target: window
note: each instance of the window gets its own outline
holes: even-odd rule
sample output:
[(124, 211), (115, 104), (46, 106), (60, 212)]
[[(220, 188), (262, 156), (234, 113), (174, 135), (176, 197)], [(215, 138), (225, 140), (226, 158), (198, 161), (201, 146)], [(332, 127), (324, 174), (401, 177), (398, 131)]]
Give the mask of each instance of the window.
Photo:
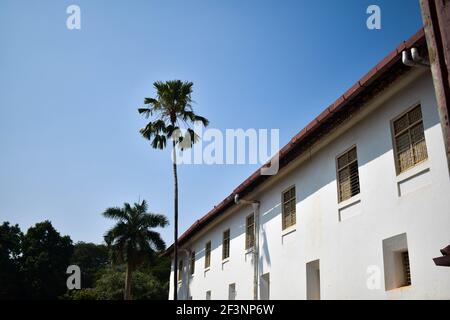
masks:
[(358, 169), (357, 150), (355, 146), (342, 155), (338, 157), (337, 161), (338, 191), (339, 202), (344, 201), (360, 193), (359, 174)]
[(245, 248), (248, 249), (252, 248), (254, 245), (254, 240), (255, 236), (254, 231), (254, 214), (250, 214), (246, 219), (246, 243)]
[(230, 254), (230, 229), (226, 229), (228, 230), (224, 231), (223, 236), (222, 255), (222, 260), (229, 258)]
[(209, 290), (207, 291), (206, 292), (206, 300), (211, 300), (211, 291)]
[(228, 300), (236, 300), (236, 284), (234, 283), (230, 284), (229, 285)]
[(411, 276), (410, 272), (409, 255), (408, 251), (405, 251), (401, 253), (402, 257), (402, 261), (404, 274), (404, 286), (408, 286), (411, 285)]
[(211, 257), (211, 241), (210, 241), (206, 244), (205, 249), (205, 269), (209, 268), (210, 267)]
[(287, 190), (283, 192), (282, 197), (283, 202), (282, 213), (282, 229), (284, 230), (296, 224), (296, 191), (295, 186), (293, 186)]
[(178, 272), (178, 282), (181, 282), (182, 280), (182, 275), (183, 261), (181, 260), (179, 261)]
[(270, 273), (266, 273), (260, 276), (260, 300), (270, 300)]
[(385, 283), (386, 290), (390, 290), (411, 285), (411, 277), (409, 255), (407, 236), (406, 234), (402, 234), (383, 240), (383, 257), (384, 261)]
[(190, 263), (190, 273), (192, 276), (195, 272), (195, 251), (193, 251), (191, 252)]
[(320, 260), (316, 260), (306, 264), (306, 274), (307, 280), (306, 278), (307, 290), (307, 300), (320, 300), (320, 293), (321, 289), (320, 282)]
[(424, 130), (422, 118), (421, 106), (419, 105), (402, 115), (393, 122), (394, 143), (397, 174), (399, 174), (424, 161), (428, 158), (426, 143), (424, 134)]

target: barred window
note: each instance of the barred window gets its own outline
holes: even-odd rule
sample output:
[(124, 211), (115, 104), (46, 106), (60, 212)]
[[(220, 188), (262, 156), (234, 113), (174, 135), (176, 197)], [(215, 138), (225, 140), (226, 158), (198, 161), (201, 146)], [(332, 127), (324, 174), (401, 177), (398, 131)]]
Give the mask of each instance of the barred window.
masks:
[(205, 249), (205, 269), (209, 268), (210, 267), (211, 257), (211, 241), (210, 241), (206, 244)]
[(405, 251), (401, 253), (402, 257), (402, 261), (404, 276), (404, 286), (408, 286), (411, 285), (411, 275), (410, 270), (409, 255), (408, 251)]
[(228, 230), (224, 231), (223, 236), (222, 255), (222, 260), (229, 258), (230, 254), (230, 229), (226, 229)]
[(191, 252), (190, 263), (190, 273), (192, 276), (195, 272), (195, 251), (193, 251)]
[(254, 231), (255, 233), (254, 219), (254, 214), (250, 214), (246, 219), (246, 243), (245, 248), (248, 249), (252, 248), (254, 245), (254, 240), (255, 236)]
[(182, 277), (183, 271), (182, 273), (183, 265), (183, 261), (181, 260), (179, 261), (178, 270), (178, 281), (181, 282), (182, 282)]
[(337, 161), (338, 173), (337, 171), (338, 179), (338, 192), (339, 202), (344, 201), (360, 193), (359, 173), (358, 168), (357, 151), (356, 147), (354, 147), (348, 151), (339, 157), (338, 157)]
[(424, 161), (428, 158), (426, 143), (424, 134), (424, 130), (422, 118), (421, 106), (419, 105), (401, 116), (393, 122), (394, 137), (395, 143), (395, 151), (397, 174), (399, 174)]
[(293, 186), (287, 190), (283, 192), (282, 197), (283, 201), (282, 212), (282, 229), (284, 230), (296, 224), (296, 191), (295, 186)]

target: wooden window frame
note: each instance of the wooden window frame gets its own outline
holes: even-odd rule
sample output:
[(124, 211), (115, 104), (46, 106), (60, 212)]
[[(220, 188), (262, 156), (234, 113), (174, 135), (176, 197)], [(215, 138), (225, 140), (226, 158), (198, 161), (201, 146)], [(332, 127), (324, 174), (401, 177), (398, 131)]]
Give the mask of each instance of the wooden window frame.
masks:
[(224, 260), (229, 259), (230, 255), (230, 229), (226, 229), (223, 233), (222, 252), (222, 260)]
[(211, 245), (212, 247), (211, 241), (208, 241), (205, 246), (205, 266), (204, 264), (205, 269), (209, 269), (211, 265)]
[[(248, 250), (254, 247), (255, 239), (255, 218), (254, 213), (251, 214), (247, 216), (246, 215), (245, 231), (246, 229), (245, 245), (245, 249)], [(253, 218), (252, 224), (249, 224), (249, 219), (252, 218)], [(249, 229), (252, 225), (252, 232), (249, 232)]]
[[(361, 187), (359, 173), (358, 150), (357, 145), (355, 144), (343, 151), (335, 157), (336, 169), (337, 192), (338, 203), (341, 203), (346, 201), (352, 198), (361, 193)], [(357, 169), (358, 189), (357, 193), (353, 194), (348, 198), (343, 199), (341, 192), (341, 187), (340, 172), (344, 170), (351, 165), (355, 163), (356, 161)], [(340, 159), (345, 155), (346, 155), (351, 152), (354, 148), (355, 149), (356, 157), (353, 161), (346, 164), (346, 165), (341, 168), (339, 166), (339, 159)], [(350, 188), (352, 189), (351, 183), (351, 179), (350, 182)]]
[[(396, 172), (397, 176), (408, 171), (409, 170), (427, 161), (429, 157), (427, 144), (425, 134), (424, 120), (422, 108), (422, 104), (419, 102), (414, 104), (410, 107), (398, 115), (390, 121), (391, 132), (391, 136), (394, 154), (394, 159)], [(420, 122), (422, 123), (423, 133), (423, 139), (425, 146), (425, 150), (426, 154), (425, 158), (417, 162), (414, 161), (412, 165), (408, 167), (401, 171), (400, 165), (399, 154), (397, 147), (397, 143), (396, 138), (407, 130), (408, 130), (409, 134), (410, 148), (412, 147), (411, 136), (410, 132), (411, 128), (419, 124)], [(412, 111), (418, 107), (421, 112), (421, 119), (411, 124), (408, 123), (408, 127), (397, 133), (396, 134), (395, 127), (395, 123), (401, 118)]]
[[(287, 229), (296, 225), (296, 215), (297, 195), (296, 191), (297, 193), (296, 185), (292, 185), (282, 191), (281, 195), (282, 213), (281, 218), (282, 216), (282, 229), (283, 231)], [(287, 217), (287, 213), (285, 210), (285, 204), (289, 202), (294, 201), (293, 211), (289, 212), (289, 223), (286, 223)], [(291, 191), (293, 189), (294, 189), (294, 196), (285, 201), (285, 194)]]

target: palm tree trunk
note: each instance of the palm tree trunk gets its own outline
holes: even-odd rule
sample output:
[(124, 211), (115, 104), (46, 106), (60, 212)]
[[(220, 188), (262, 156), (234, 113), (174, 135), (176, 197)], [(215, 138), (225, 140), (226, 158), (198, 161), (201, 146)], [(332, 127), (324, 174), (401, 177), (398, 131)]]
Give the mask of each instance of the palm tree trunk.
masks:
[(132, 274), (132, 267), (130, 263), (128, 261), (126, 269), (125, 285), (124, 296), (124, 300), (131, 300), (131, 292)]
[(177, 280), (178, 272), (178, 180), (177, 175), (176, 152), (176, 143), (173, 139), (173, 164), (174, 186), (174, 275), (173, 279), (174, 279), (173, 285), (174, 295), (174, 301), (178, 300), (178, 294), (177, 296), (178, 286), (178, 278)]

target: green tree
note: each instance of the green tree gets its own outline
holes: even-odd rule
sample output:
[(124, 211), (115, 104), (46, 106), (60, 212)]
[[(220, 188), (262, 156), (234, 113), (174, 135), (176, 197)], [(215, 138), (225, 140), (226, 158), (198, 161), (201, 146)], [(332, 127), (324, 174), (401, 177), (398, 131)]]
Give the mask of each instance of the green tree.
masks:
[(118, 221), (114, 227), (107, 231), (104, 237), (109, 248), (111, 249), (113, 262), (121, 264), (126, 264), (126, 270), (124, 296), (125, 301), (131, 299), (131, 294), (132, 276), (137, 267), (139, 266), (158, 252), (165, 249), (165, 244), (158, 232), (152, 230), (153, 228), (164, 227), (168, 224), (167, 218), (163, 215), (147, 212), (148, 206), (144, 199), (141, 203), (135, 203), (133, 207), (128, 203), (125, 203), (122, 209), (117, 207), (107, 209), (103, 214), (106, 218), (114, 219)]
[(170, 258), (165, 256), (157, 256), (142, 267), (142, 271), (152, 275), (162, 284), (168, 288), (168, 284), (170, 276), (171, 262)]
[(22, 271), (27, 283), (27, 292), (26, 297), (33, 299), (55, 299), (61, 295), (66, 291), (66, 272), (67, 268), (70, 264), (70, 259), (73, 252), (73, 246), (72, 241), (69, 236), (62, 236), (57, 232), (49, 221), (38, 223), (33, 227), (29, 228), (22, 241)]
[[(109, 268), (104, 270), (100, 278), (96, 282), (94, 288), (87, 288), (80, 290), (73, 290), (67, 293), (63, 298), (70, 300), (122, 300), (124, 297), (124, 292), (125, 272), (120, 270), (120, 268), (114, 269)], [(143, 271), (138, 270), (133, 273), (133, 280), (132, 284), (133, 298), (136, 300), (162, 300), (167, 299), (167, 291), (165, 286), (161, 283), (152, 275)]]
[(101, 244), (99, 245), (92, 243), (79, 242), (74, 245), (74, 251), (71, 260), (71, 264), (80, 266), (81, 272), (81, 283), (83, 288), (92, 288), (99, 277), (102, 269), (108, 266), (109, 260), (109, 251), (106, 245)]
[(9, 222), (4, 222), (0, 227), (0, 300), (11, 299), (17, 299), (21, 297), (23, 292), (23, 285), (21, 275), (21, 263), (20, 259), (22, 252), (21, 246), (22, 244), (23, 234), (18, 225), (10, 226)]
[[(163, 82), (155, 82), (156, 98), (144, 98), (145, 107), (138, 109), (139, 113), (144, 115), (148, 118), (152, 119), (140, 132), (144, 138), (150, 141), (153, 148), (158, 149), (165, 149), (168, 138), (172, 140), (173, 167), (174, 187), (174, 275), (173, 279), (174, 283), (174, 289), (177, 288), (178, 248), (178, 181), (176, 155), (176, 145), (180, 146), (182, 149), (191, 147), (198, 139), (192, 127), (195, 122), (199, 122), (206, 126), (210, 122), (205, 118), (195, 114), (192, 107), (192, 100), (191, 95), (193, 91), (193, 82), (183, 82), (178, 80)], [(185, 137), (180, 133), (183, 128), (187, 131)], [(177, 290), (174, 290), (174, 300), (177, 300)]]
[[(166, 292), (161, 284), (150, 274), (140, 271), (135, 271), (133, 275), (132, 291), (134, 299), (139, 300), (159, 300), (167, 298)], [(124, 295), (124, 284), (126, 277), (126, 273), (115, 270), (109, 270), (108, 272), (104, 273), (102, 277), (97, 281), (95, 289), (98, 300), (121, 300)]]

